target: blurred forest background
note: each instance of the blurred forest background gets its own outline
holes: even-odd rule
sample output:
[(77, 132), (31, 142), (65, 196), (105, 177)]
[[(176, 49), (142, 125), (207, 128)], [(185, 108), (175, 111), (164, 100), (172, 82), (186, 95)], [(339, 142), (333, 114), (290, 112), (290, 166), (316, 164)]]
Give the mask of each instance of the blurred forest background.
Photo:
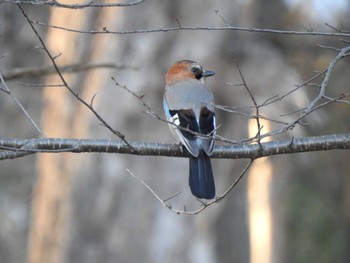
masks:
[[(178, 192), (182, 193), (168, 202), (175, 208), (196, 209), (202, 205), (188, 192), (188, 160), (183, 158), (154, 157), (114, 154), (99, 154), (45, 153), (0, 162), (0, 262), (92, 262), (350, 262), (350, 172), (349, 152), (339, 150), (275, 156), (258, 160), (243, 179), (223, 201), (208, 208), (196, 216), (179, 215), (161, 205), (148, 190), (124, 169), (129, 169), (164, 199)], [(181, 59), (191, 59), (218, 73), (206, 82), (212, 88), (217, 104), (238, 108), (242, 112), (254, 114), (253, 103), (245, 88), (236, 84), (242, 83), (234, 59), (238, 63), (247, 84), (259, 104), (277, 94), (285, 94), (329, 66), (337, 51), (319, 46), (342, 47), (346, 44), (337, 37), (303, 36), (222, 30), (201, 30), (130, 34), (86, 34), (51, 28), (34, 24), (36, 28), (59, 65), (85, 65), (106, 64), (110, 66), (63, 74), (66, 82), (88, 102), (95, 94), (94, 107), (111, 126), (125, 134), (129, 141), (174, 142), (166, 123), (143, 113), (144, 109), (137, 99), (116, 85), (111, 77), (138, 94), (161, 116), (165, 73), (170, 65)], [(227, 23), (234, 26), (301, 31), (316, 31), (337, 32), (324, 24), (326, 22), (339, 29), (350, 30), (350, 4), (344, 1), (200, 0), (147, 0), (137, 5), (126, 7), (69, 9), (37, 5), (22, 5), (30, 19), (47, 24), (84, 31), (121, 31), (184, 26), (223, 26)], [(23, 69), (39, 70), (53, 67), (17, 4), (0, 1), (0, 71), (12, 93), (23, 105), (48, 138), (96, 138), (119, 139), (99, 123), (95, 116), (66, 90), (56, 75), (27, 76), (11, 79), (11, 74)], [(307, 117), (308, 124), (269, 139), (281, 139), (348, 132), (350, 128), (350, 112), (348, 104), (333, 103)], [(36, 138), (40, 136), (14, 101), (4, 92), (0, 92), (0, 138)], [(261, 109), (263, 115), (288, 121), (297, 115), (280, 116), (306, 107), (318, 92), (317, 86), (306, 86), (281, 100)], [(217, 110), (218, 134), (232, 140), (243, 140), (253, 132), (248, 119), (239, 114)], [(222, 193), (239, 175), (248, 160), (213, 159), (212, 163), (218, 192)], [(342, 93), (349, 93), (350, 60), (346, 58), (338, 64), (331, 78), (327, 95), (335, 97)], [(280, 124), (264, 123), (264, 129), (277, 130)]]

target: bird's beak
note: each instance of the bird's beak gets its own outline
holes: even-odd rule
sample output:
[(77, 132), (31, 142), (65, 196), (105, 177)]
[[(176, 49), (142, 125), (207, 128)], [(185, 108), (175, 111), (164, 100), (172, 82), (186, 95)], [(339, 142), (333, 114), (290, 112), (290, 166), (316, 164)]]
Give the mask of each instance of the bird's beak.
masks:
[(203, 77), (209, 77), (215, 75), (215, 72), (210, 70), (204, 70), (202, 74)]

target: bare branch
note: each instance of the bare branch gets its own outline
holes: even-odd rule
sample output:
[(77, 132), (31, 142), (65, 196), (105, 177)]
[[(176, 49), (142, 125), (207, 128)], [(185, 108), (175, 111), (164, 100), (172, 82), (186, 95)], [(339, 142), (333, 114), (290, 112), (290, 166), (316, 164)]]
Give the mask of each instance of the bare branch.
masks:
[(234, 60), (240, 76), (242, 80), (243, 84), (243, 85), (247, 91), (250, 97), (253, 102), (255, 109), (256, 115), (255, 117), (257, 125), (257, 131), (258, 129), (256, 136), (253, 138), (257, 138), (257, 142), (261, 148), (261, 144), (260, 140), (261, 136), (261, 131), (262, 127), (260, 123), (260, 118), (259, 107), (252, 93), (247, 84), (239, 66), (236, 60)]
[[(130, 142), (131, 147), (120, 141), (112, 140), (80, 139), (64, 139), (54, 138), (32, 139), (8, 139), (2, 138), (0, 141), (0, 149), (8, 151), (34, 153), (53, 152), (94, 153), (92, 152), (130, 154), (144, 156), (188, 157), (188, 153), (182, 150), (180, 146), (176, 144), (146, 143), (144, 142)], [(290, 140), (278, 140), (261, 143), (261, 147), (257, 144), (246, 144), (240, 145), (218, 146), (215, 147), (211, 158), (238, 159), (246, 158), (251, 159), (255, 159), (272, 155), (287, 154), (316, 151), (320, 151), (340, 149), (350, 149), (350, 133), (346, 134), (338, 134), (318, 136), (302, 138), (293, 138)], [(12, 158), (7, 156), (2, 156), (0, 160)]]
[[(311, 113), (331, 103), (335, 102), (348, 104), (349, 100), (343, 100), (350, 95), (342, 93), (338, 97), (332, 98), (325, 96), (325, 89), (328, 84), (329, 79), (337, 62), (342, 58), (349, 55), (350, 46), (342, 49), (326, 70), (318, 73), (303, 83), (298, 85), (292, 90), (281, 96), (277, 94), (266, 100), (261, 104), (257, 104), (244, 79), (241, 71), (236, 63), (237, 68), (243, 82), (242, 84), (234, 84), (226, 83), (227, 85), (234, 86), (244, 86), (253, 101), (254, 106), (242, 107), (245, 109), (251, 109), (255, 108), (256, 112), (254, 115), (238, 111), (238, 108), (225, 106), (216, 105), (216, 107), (229, 112), (237, 113), (247, 118), (259, 120), (259, 118), (268, 120), (283, 125), (280, 129), (263, 134), (260, 134), (261, 129), (259, 129), (260, 126), (258, 122), (258, 133), (252, 138), (245, 139), (241, 141), (242, 143), (251, 142), (255, 142), (259, 143), (260, 140), (267, 137), (278, 135), (294, 128), (297, 124), (306, 125), (301, 121)], [(266, 117), (259, 114), (259, 107), (265, 107), (277, 101), (280, 101), (301, 88), (306, 86), (315, 86), (320, 88), (320, 93), (308, 107), (310, 108), (299, 109), (295, 110), (291, 113), (281, 115), (281, 117), (292, 114), (301, 113), (296, 119), (288, 123), (284, 121), (277, 120)], [(322, 76), (324, 76), (324, 78), (321, 85), (311, 83)], [(325, 99), (326, 101), (317, 105), (316, 104), (320, 99)], [(216, 139), (228, 142), (226, 139)]]
[[(53, 74), (57, 74), (56, 70), (52, 65), (51, 67), (45, 66), (46, 67), (34, 68), (21, 68), (15, 69), (11, 72), (5, 73), (3, 75), (4, 80), (11, 80), (19, 78), (28, 77), (41, 77), (47, 75)], [(92, 64), (75, 64), (60, 66), (58, 68), (62, 74), (65, 73), (72, 73), (90, 70), (93, 69), (104, 68), (127, 69), (136, 69), (136, 67), (129, 66), (123, 65), (119, 65), (112, 63), (94, 63)]]
[(230, 26), (230, 24), (228, 23), (226, 18), (225, 17), (219, 10), (215, 10), (215, 14), (218, 15), (225, 25), (226, 26)]
[(202, 200), (198, 199), (198, 200), (202, 205), (201, 207), (196, 210), (192, 211), (187, 211), (185, 207), (183, 210), (181, 210), (173, 208), (171, 204), (167, 201), (173, 197), (174, 196), (178, 195), (178, 193), (177, 193), (171, 197), (164, 200), (162, 200), (156, 192), (145, 182), (141, 179), (135, 175), (128, 169), (126, 169), (127, 172), (145, 186), (160, 203), (164, 206), (177, 213), (177, 214), (194, 215), (198, 214), (208, 207), (223, 200), (228, 194), (239, 182), (242, 179), (246, 172), (252, 164), (254, 160), (252, 159), (246, 166), (238, 177), (227, 189), (223, 194), (210, 201), (206, 202)]
[(143, 100), (144, 96), (145, 95), (138, 95), (134, 92), (130, 90), (127, 86), (123, 85), (122, 85), (113, 77), (110, 78), (115, 82), (115, 85), (123, 89), (133, 96), (134, 97), (139, 100), (146, 109), (152, 113), (152, 115), (156, 116), (158, 119), (163, 120), (162, 118), (154, 113), (149, 105)]
[(133, 2), (126, 2), (108, 3), (98, 4), (93, 2), (95, 1), (91, 0), (89, 3), (83, 4), (64, 4), (59, 2), (55, 0), (34, 0), (30, 1), (26, 0), (0, 0), (0, 4), (3, 2), (20, 4), (41, 5), (45, 5), (55, 7), (63, 8), (76, 9), (80, 9), (93, 7), (97, 7), (101, 8), (106, 7), (122, 7), (135, 6), (147, 0), (137, 0)]
[[(341, 94), (336, 98), (334, 98), (329, 100), (314, 107), (311, 111), (302, 113), (299, 117), (289, 123), (287, 126), (283, 127), (279, 130), (274, 131), (266, 133), (261, 135), (261, 139), (262, 138), (268, 137), (283, 133), (294, 128), (297, 124), (302, 124), (301, 121), (302, 120), (307, 116), (313, 112), (331, 103), (337, 102), (341, 100), (346, 97), (350, 96), (350, 94)], [(295, 112), (298, 112), (303, 110), (299, 110)]]
[(33, 87), (38, 87), (42, 88), (51, 87), (66, 87), (62, 84), (39, 84), (18, 82), (15, 82), (18, 84), (22, 86)]
[(328, 27), (337, 32), (346, 33), (350, 33), (350, 31), (347, 31), (341, 30), (333, 26), (328, 23), (324, 23), (324, 25)]
[(32, 124), (42, 137), (46, 138), (46, 136), (44, 133), (35, 122), (31, 117), (27, 111), (24, 107), (17, 99), (15, 96), (13, 96), (10, 90), (7, 86), (0, 72), (0, 90), (4, 92), (10, 96), (20, 108), (30, 122)]
[[(161, 202), (162, 205), (170, 209), (171, 210), (173, 210), (170, 204), (167, 203), (167, 201), (171, 198), (168, 198), (164, 200), (161, 199), (156, 193), (148, 184), (138, 177), (132, 172), (131, 173), (130, 169), (126, 168), (126, 170), (130, 175), (136, 179), (141, 183), (151, 192), (153, 196), (155, 196), (158, 201)], [(172, 195), (171, 199), (173, 197)]]
[(314, 36), (321, 37), (319, 36), (328, 37), (350, 37), (350, 33), (330, 32), (319, 32), (315, 31), (311, 32), (305, 31), (295, 31), (281, 30), (265, 29), (253, 28), (230, 26), (223, 26), (219, 27), (211, 26), (187, 27), (182, 26), (174, 27), (165, 27), (153, 29), (126, 30), (124, 31), (110, 31), (105, 27), (101, 30), (81, 30), (63, 27), (62, 26), (50, 25), (37, 21), (30, 20), (31, 22), (45, 27), (53, 28), (70, 32), (78, 33), (83, 34), (114, 34), (118, 35), (133, 34), (158, 33), (170, 32), (175, 31), (240, 31), (252, 33), (252, 32), (257, 33), (281, 34), (283, 35), (306, 36)]
[(322, 82), (319, 94), (314, 98), (314, 99), (308, 106), (304, 112), (305, 113), (307, 113), (311, 111), (319, 101), (323, 98), (325, 94), (326, 88), (327, 87), (332, 73), (335, 68), (336, 64), (343, 58), (348, 55), (349, 55), (350, 47), (350, 46), (348, 46), (341, 49), (341, 50), (338, 54), (331, 62), (328, 68), (327, 69), (325, 77), (323, 81)]

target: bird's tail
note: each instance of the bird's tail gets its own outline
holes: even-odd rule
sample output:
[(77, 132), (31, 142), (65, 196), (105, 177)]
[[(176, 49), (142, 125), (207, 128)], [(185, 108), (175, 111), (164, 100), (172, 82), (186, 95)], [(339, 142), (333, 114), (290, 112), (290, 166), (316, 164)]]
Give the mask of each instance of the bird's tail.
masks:
[(210, 159), (204, 151), (200, 151), (198, 157), (190, 156), (190, 161), (189, 168), (190, 166), (189, 184), (193, 195), (199, 198), (212, 199), (215, 197), (215, 187), (212, 170)]

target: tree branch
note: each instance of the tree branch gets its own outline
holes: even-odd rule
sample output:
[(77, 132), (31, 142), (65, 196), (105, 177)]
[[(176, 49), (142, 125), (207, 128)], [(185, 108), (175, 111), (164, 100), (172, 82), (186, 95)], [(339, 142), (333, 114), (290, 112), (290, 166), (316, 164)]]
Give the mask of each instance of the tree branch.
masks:
[(272, 29), (258, 28), (238, 27), (229, 25), (221, 26), (190, 26), (166, 27), (150, 29), (127, 30), (121, 31), (110, 31), (106, 26), (101, 30), (81, 30), (63, 27), (62, 26), (50, 25), (37, 21), (32, 21), (30, 22), (46, 27), (53, 28), (70, 32), (84, 34), (111, 34), (122, 35), (133, 34), (156, 33), (160, 33), (176, 31), (240, 31), (252, 33), (252, 32), (257, 33), (281, 34), (283, 35), (306, 36), (312, 36), (335, 37), (350, 37), (350, 33), (333, 32), (301, 31), (276, 30)]
[[(41, 77), (47, 75), (53, 74), (57, 74), (56, 70), (52, 65), (51, 67), (45, 66), (46, 67), (32, 68), (20, 68), (12, 70), (11, 72), (5, 73), (3, 75), (4, 80), (11, 80), (19, 78), (28, 77)], [(131, 69), (136, 69), (136, 67), (129, 66), (123, 65), (118, 65), (114, 63), (93, 63), (91, 64), (72, 64), (58, 67), (61, 73), (72, 73), (90, 70), (92, 69), (105, 68)]]
[(10, 90), (6, 84), (0, 72), (0, 91), (4, 92), (11, 97), (14, 102), (19, 106), (21, 110), (25, 115), (26, 117), (31, 123), (34, 127), (39, 133), (42, 136), (46, 138), (46, 136), (44, 133), (35, 122), (24, 107), (17, 98), (13, 95), (12, 94)]
[(197, 200), (201, 202), (202, 206), (196, 210), (190, 211), (185, 210), (187, 209), (181, 210), (173, 208), (169, 201), (171, 199), (179, 194), (180, 193), (176, 193), (176, 194), (171, 196), (164, 200), (160, 198), (160, 197), (148, 184), (138, 177), (128, 169), (125, 170), (130, 174), (130, 175), (136, 179), (147, 188), (158, 201), (165, 207), (179, 214), (194, 215), (198, 214), (208, 207), (223, 200), (240, 181), (243, 177), (252, 164), (254, 160), (255, 159), (251, 159), (250, 161), (241, 172), (240, 174), (235, 180), (224, 192), (224, 193), (218, 196), (214, 199), (209, 201), (205, 201), (197, 199)]
[(335, 68), (336, 64), (343, 58), (349, 55), (350, 47), (350, 46), (348, 46), (343, 48), (342, 48), (335, 58), (332, 60), (327, 69), (325, 77), (321, 85), (319, 94), (314, 98), (314, 99), (308, 106), (304, 112), (305, 113), (310, 112), (315, 106), (325, 95), (326, 87), (327, 87), (332, 73)]
[[(63, 152), (82, 153), (91, 153), (95, 152), (104, 153), (109, 153), (130, 154), (144, 156), (188, 157), (187, 153), (181, 149), (180, 145), (174, 144), (135, 142), (130, 142), (131, 148), (122, 141), (99, 139), (62, 139), (58, 138), (28, 139), (8, 139), (2, 138), (0, 141), (0, 149), (4, 150), (0, 155), (0, 160), (17, 158), (25, 155), (39, 153), (59, 153)], [(338, 134), (300, 138), (293, 138), (289, 140), (278, 140), (257, 144), (258, 143), (251, 144), (220, 146), (216, 146), (213, 151), (212, 158), (233, 159), (244, 159), (242, 158), (255, 159), (273, 155), (299, 153), (306, 152), (331, 150), (342, 149), (350, 149), (350, 133), (346, 134)]]
[(59, 3), (58, 1), (54, 0), (34, 0), (30, 1), (26, 0), (0, 0), (0, 4), (3, 2), (20, 4), (41, 5), (45, 5), (55, 7), (63, 8), (76, 9), (80, 9), (94, 7), (100, 7), (98, 8), (107, 7), (122, 7), (135, 6), (147, 0), (138, 0), (133, 2), (129, 2), (105, 3), (97, 4), (92, 0), (88, 3), (84, 4), (67, 4)]

